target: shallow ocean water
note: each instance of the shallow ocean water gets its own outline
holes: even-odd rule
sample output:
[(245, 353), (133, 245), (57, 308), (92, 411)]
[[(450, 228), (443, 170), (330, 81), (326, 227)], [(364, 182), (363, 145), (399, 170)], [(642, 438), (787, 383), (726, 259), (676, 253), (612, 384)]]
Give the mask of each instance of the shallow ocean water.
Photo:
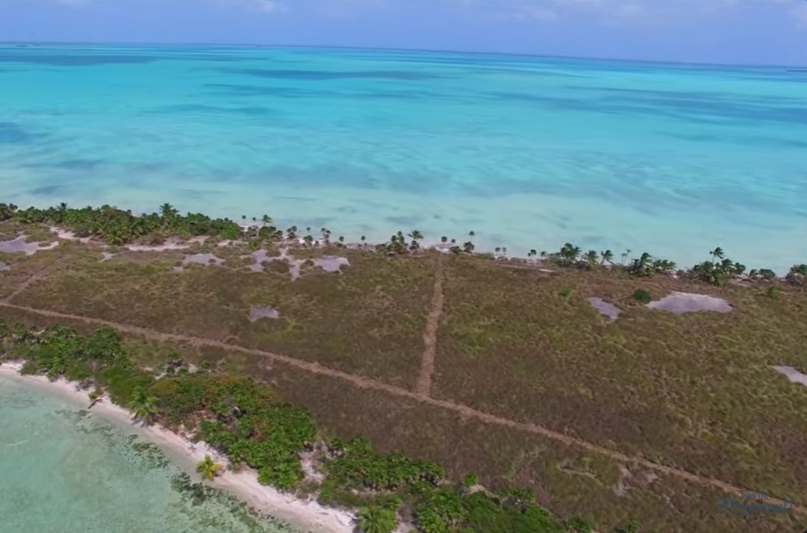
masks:
[(183, 478), (183, 471), (164, 454), (127, 430), (83, 410), (72, 401), (50, 393), (41, 387), (33, 388), (14, 379), (0, 378), (0, 531), (19, 533), (287, 533), (291, 530), (268, 519), (251, 514), (244, 505), (225, 493), (211, 489), (201, 492), (196, 479)]
[(280, 224), (328, 228), (349, 240), (386, 238), (395, 231), (419, 229), (434, 241), (444, 234), (462, 241), (473, 230), (477, 246), (506, 246), (511, 254), (523, 255), (530, 249), (553, 251), (569, 240), (585, 249), (646, 252), (685, 264), (709, 258), (707, 251), (719, 245), (735, 260), (780, 271), (807, 259), (807, 104), (807, 72), (775, 67), (718, 67), (472, 54), (294, 48), (163, 46), (0, 46), (0, 201), (42, 206), (65, 201), (74, 205), (108, 203), (148, 212), (167, 201), (181, 209), (233, 217), (271, 215)]

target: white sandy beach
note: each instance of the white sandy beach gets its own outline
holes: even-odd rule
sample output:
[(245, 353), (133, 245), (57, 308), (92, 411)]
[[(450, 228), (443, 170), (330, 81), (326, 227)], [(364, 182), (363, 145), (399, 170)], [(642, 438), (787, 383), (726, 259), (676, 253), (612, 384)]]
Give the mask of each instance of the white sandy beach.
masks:
[[(296, 528), (319, 533), (352, 533), (354, 516), (350, 512), (325, 507), (314, 501), (306, 501), (259, 484), (255, 472), (248, 469), (236, 473), (226, 470), (211, 485), (228, 491), (244, 500), (256, 510), (287, 522)], [(219, 464), (227, 465), (226, 459), (203, 443), (194, 443), (183, 437), (156, 424), (145, 428), (133, 422), (129, 412), (105, 398), (92, 407), (92, 412), (122, 426), (127, 426), (132, 431), (158, 446), (182, 467), (191, 472), (197, 463), (207, 455), (214, 457)], [(38, 387), (45, 387), (84, 406), (89, 405), (89, 392), (78, 390), (75, 384), (62, 379), (52, 383), (43, 376), (23, 376), (18, 373), (22, 365), (17, 362), (0, 363), (0, 375)]]

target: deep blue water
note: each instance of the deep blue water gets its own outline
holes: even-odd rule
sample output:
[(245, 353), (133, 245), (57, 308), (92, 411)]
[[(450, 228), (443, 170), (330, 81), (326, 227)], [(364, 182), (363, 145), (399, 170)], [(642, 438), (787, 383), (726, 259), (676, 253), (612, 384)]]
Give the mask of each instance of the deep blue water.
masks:
[(707, 251), (720, 244), (734, 260), (783, 270), (807, 257), (807, 72), (777, 68), (715, 67), (472, 54), (294, 48), (157, 46), (5, 46), (0, 46), (0, 200), (25, 205), (109, 203), (149, 212), (167, 200), (186, 210), (233, 217), (271, 215), (282, 225), (326, 227), (350, 240), (387, 238), (393, 231), (419, 229), (434, 240), (444, 235), (461, 239), (474, 230), (478, 245), (507, 247), (511, 254), (557, 249), (568, 240), (585, 248), (645, 251), (686, 264), (707, 258)]

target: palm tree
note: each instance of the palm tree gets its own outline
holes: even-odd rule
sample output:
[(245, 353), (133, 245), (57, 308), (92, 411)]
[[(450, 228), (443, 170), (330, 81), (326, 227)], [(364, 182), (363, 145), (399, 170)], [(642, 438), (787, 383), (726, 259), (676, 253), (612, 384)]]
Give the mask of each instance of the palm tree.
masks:
[(397, 516), (395, 511), (374, 505), (363, 508), (358, 512), (358, 531), (365, 533), (391, 533), (397, 526)]
[(147, 391), (142, 387), (136, 387), (133, 392), (133, 395), (129, 406), (134, 418), (141, 421), (143, 424), (148, 425), (154, 421), (154, 416), (158, 414), (157, 403), (157, 398), (152, 396), (148, 396)]
[(103, 394), (100, 390), (96, 389), (91, 393), (89, 395), (90, 404), (88, 408), (89, 409), (90, 409), (103, 398)]
[(650, 276), (653, 272), (653, 260), (649, 253), (644, 252), (639, 259), (634, 259), (628, 270), (631, 275), (638, 276)]
[(559, 255), (561, 260), (561, 264), (566, 266), (570, 266), (574, 264), (578, 259), (582, 251), (579, 247), (575, 246), (570, 243), (566, 243), (561, 249), (558, 255)]
[(613, 264), (613, 260), (614, 256), (612, 251), (609, 249), (602, 252), (601, 253), (601, 261), (600, 266), (604, 266), (606, 264), (604, 263)]
[(709, 252), (712, 257), (712, 262), (714, 264), (718, 258), (720, 260), (724, 259), (724, 252), (721, 247), (717, 247), (713, 250)]
[(160, 209), (162, 218), (167, 220), (168, 219), (172, 219), (179, 213), (170, 203), (164, 203)]
[(621, 265), (624, 266), (627, 259), (631, 252), (631, 250), (630, 249), (626, 249), (621, 255)]
[(271, 225), (273, 222), (272, 218), (265, 214), (264, 214), (261, 219), (264, 225)]
[(198, 463), (196, 468), (197, 472), (201, 474), (202, 478), (210, 481), (214, 480), (217, 475), (224, 468), (220, 465), (215, 463), (209, 455), (207, 455), (204, 460)]
[(598, 253), (594, 250), (590, 250), (585, 254), (584, 259), (588, 268), (593, 268), (597, 266), (599, 257), (598, 258)]

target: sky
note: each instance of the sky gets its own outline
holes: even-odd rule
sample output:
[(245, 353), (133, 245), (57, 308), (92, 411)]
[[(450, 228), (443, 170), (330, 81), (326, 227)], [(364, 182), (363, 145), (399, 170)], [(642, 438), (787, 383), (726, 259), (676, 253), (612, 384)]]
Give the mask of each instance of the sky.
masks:
[(0, 0), (0, 42), (201, 43), (262, 44), (448, 50), (706, 63), (807, 66), (807, 0)]

